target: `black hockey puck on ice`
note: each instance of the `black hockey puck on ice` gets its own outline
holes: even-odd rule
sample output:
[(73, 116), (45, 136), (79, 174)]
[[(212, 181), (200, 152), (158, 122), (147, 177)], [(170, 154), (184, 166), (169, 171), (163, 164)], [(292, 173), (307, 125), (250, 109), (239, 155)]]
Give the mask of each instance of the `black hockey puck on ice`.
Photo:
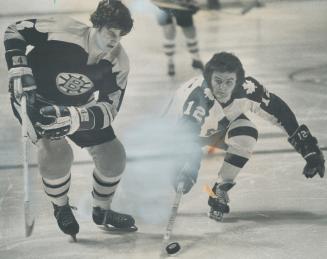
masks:
[(181, 248), (178, 242), (174, 242), (169, 244), (168, 244), (166, 248), (167, 253), (170, 254), (174, 254), (178, 252)]

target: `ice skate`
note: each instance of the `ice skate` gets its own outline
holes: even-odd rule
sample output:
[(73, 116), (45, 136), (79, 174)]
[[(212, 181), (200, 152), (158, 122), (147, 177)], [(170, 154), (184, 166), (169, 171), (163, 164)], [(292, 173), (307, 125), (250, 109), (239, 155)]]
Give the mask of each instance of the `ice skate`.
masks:
[(57, 220), (58, 225), (62, 232), (63, 231), (66, 235), (71, 235), (74, 241), (76, 242), (76, 235), (79, 231), (79, 225), (75, 218), (73, 213), (72, 211), (72, 207), (71, 207), (68, 202), (67, 204), (63, 206), (59, 206), (55, 204), (53, 204), (54, 210), (54, 215)]
[(194, 59), (193, 59), (192, 63), (192, 67), (195, 69), (200, 69), (202, 71), (204, 70), (204, 66), (202, 62), (202, 61)]
[(215, 195), (216, 196), (210, 196), (208, 201), (208, 205), (211, 207), (209, 212), (208, 214), (210, 218), (215, 220), (218, 221), (223, 221), (223, 216), (225, 213), (229, 213), (230, 210), (228, 205), (229, 201), (229, 198), (227, 192), (229, 190), (236, 184), (232, 183), (228, 182), (229, 183), (215, 183), (214, 188), (213, 186), (212, 190)]
[(137, 231), (137, 227), (135, 225), (135, 221), (133, 217), (129, 215), (121, 213), (116, 212), (110, 209), (106, 210), (103, 209), (99, 207), (94, 207), (93, 210), (93, 220), (95, 224), (104, 226), (106, 230), (113, 231), (119, 230), (125, 232), (132, 232)]

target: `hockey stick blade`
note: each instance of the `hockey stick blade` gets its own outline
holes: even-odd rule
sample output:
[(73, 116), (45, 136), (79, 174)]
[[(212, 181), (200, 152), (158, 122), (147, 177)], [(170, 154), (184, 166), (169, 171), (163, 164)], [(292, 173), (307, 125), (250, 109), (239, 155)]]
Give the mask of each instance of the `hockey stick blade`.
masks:
[(28, 237), (32, 235), (34, 227), (35, 221), (35, 220), (30, 211), (30, 204), (29, 200), (25, 200), (24, 203), (24, 209), (25, 227), (25, 237)]

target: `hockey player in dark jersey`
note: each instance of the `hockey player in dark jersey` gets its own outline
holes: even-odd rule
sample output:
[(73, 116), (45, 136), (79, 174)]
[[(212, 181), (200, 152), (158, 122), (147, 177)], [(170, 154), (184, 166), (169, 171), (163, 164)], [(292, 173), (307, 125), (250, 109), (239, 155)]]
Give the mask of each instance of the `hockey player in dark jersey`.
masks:
[(198, 9), (196, 1), (192, 0), (175, 0), (171, 1), (167, 0), (163, 0), (161, 1), (152, 1), (160, 8), (160, 12), (158, 14), (158, 22), (162, 27), (164, 35), (164, 42), (163, 46), (165, 55), (167, 56), (168, 62), (168, 76), (175, 76), (175, 65), (174, 60), (175, 50), (176, 24), (181, 27), (186, 40), (186, 45), (188, 50), (192, 57), (192, 68), (203, 70), (203, 64), (200, 57), (197, 36), (196, 28), (193, 21), (193, 16), (197, 11)]
[[(204, 145), (214, 145), (226, 150), (224, 161), (218, 173), (218, 180), (214, 185), (208, 201), (210, 208), (209, 216), (216, 220), (222, 220), (223, 214), (229, 212), (228, 199), (228, 192), (235, 184), (236, 176), (248, 161), (258, 138), (258, 132), (254, 123), (249, 120), (245, 114), (247, 112), (252, 112), (257, 114), (283, 129), (288, 136), (288, 141), (302, 156), (306, 161), (303, 173), (305, 177), (312, 178), (317, 174), (322, 178), (325, 172), (324, 157), (318, 145), (317, 140), (310, 132), (306, 125), (299, 125), (294, 114), (286, 103), (276, 95), (270, 92), (255, 79), (251, 77), (246, 77), (242, 64), (236, 56), (230, 53), (223, 52), (214, 55), (205, 66), (204, 75), (191, 80), (179, 89), (171, 103), (167, 115), (171, 115), (191, 125), (193, 131), (199, 136), (198, 140)], [(188, 192), (196, 181), (201, 159), (201, 156), (197, 155), (197, 150), (185, 163), (190, 168), (177, 176), (175, 186), (180, 181), (184, 181), (186, 187), (183, 191)]]
[[(67, 194), (69, 190), (71, 177), (70, 171), (73, 160), (73, 152), (65, 137), (67, 137), (79, 146), (87, 149), (93, 159), (95, 166), (93, 173), (93, 220), (98, 225), (111, 225), (118, 228), (131, 230), (135, 229), (133, 216), (116, 212), (110, 209), (110, 205), (124, 169), (126, 157), (124, 148), (115, 135), (112, 126), (113, 121), (119, 111), (124, 96), (129, 70), (129, 60), (120, 42), (121, 37), (129, 33), (133, 25), (133, 21), (127, 7), (119, 1), (110, 0), (102, 0), (90, 18), (93, 28), (67, 17), (23, 20), (9, 26), (5, 33), (6, 60), (9, 68), (9, 83), (12, 107), (15, 115), (21, 122), (20, 103), (22, 92), (27, 96), (27, 110), (29, 118), (33, 127), (29, 129), (29, 136), (37, 146), (39, 167), (45, 192), (53, 204), (55, 217), (61, 230), (65, 233), (75, 237), (79, 230), (79, 226), (72, 212)], [(30, 45), (35, 47), (26, 55), (26, 48)], [(16, 80), (21, 80), (22, 90), (18, 85)]]

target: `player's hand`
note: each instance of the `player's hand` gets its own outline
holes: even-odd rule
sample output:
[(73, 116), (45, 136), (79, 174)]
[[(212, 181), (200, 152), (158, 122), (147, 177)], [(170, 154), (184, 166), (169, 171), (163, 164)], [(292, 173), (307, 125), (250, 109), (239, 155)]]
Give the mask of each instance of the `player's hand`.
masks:
[(317, 174), (319, 174), (321, 178), (324, 176), (325, 168), (324, 164), (325, 162), (323, 154), (320, 149), (316, 138), (312, 136), (307, 126), (305, 125), (300, 125), (298, 128), (288, 140), (307, 162), (303, 170), (303, 174), (308, 178), (312, 178)]
[(308, 178), (312, 178), (313, 177), (317, 174), (319, 174), (321, 178), (324, 176), (325, 170), (325, 162), (324, 157), (321, 151), (319, 150), (320, 151), (308, 156), (306, 159), (307, 162), (303, 170), (303, 174)]
[(11, 94), (11, 98), (13, 98), (16, 103), (20, 104), (20, 101), (23, 93), (25, 93), (28, 99), (28, 105), (34, 105), (35, 102), (36, 88), (35, 80), (34, 79), (31, 68), (27, 67), (14, 67), (9, 70), (8, 74), (9, 80), (9, 91)]
[(51, 139), (59, 139), (67, 135), (72, 134), (78, 130), (80, 126), (80, 118), (79, 113), (76, 107), (59, 106), (53, 105), (51, 106), (47, 106), (40, 109), (40, 114), (42, 117), (42, 121), (35, 124), (35, 128), (40, 136)]
[(197, 180), (198, 174), (198, 170), (196, 167), (195, 169), (190, 167), (187, 163), (182, 170), (176, 177), (174, 183), (174, 187), (176, 192), (179, 182), (184, 182), (183, 194), (184, 194), (188, 193), (196, 182)]

